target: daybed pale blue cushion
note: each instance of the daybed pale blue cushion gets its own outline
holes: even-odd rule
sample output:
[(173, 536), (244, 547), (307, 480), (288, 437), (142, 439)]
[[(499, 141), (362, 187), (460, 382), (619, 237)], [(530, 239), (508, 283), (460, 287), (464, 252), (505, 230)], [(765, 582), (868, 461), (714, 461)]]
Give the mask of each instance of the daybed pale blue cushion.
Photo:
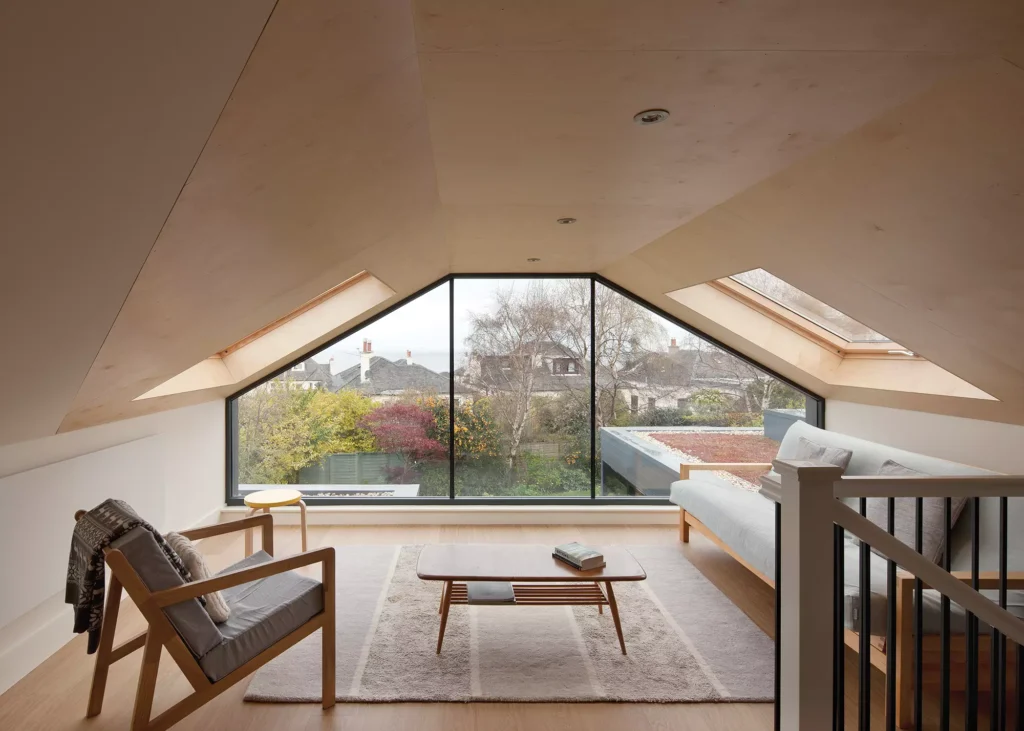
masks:
[[(320, 582), (290, 571), (224, 590), (223, 594), (230, 608), (230, 617), (226, 622), (216, 626), (222, 634), (222, 641), (199, 659), (199, 664), (212, 682), (219, 680), (308, 621), (323, 610), (322, 586)], [(271, 561), (273, 557), (260, 551), (226, 569), (221, 574)]]
[(691, 479), (674, 482), (671, 487), (670, 500), (692, 514), (736, 553), (751, 565), (771, 579), (775, 577), (774, 538), (774, 503), (757, 493), (742, 489), (709, 472), (694, 472)]
[[(120, 550), (148, 589), (153, 592), (180, 586), (185, 583), (174, 568), (155, 540), (151, 532), (140, 525), (112, 542), (111, 548)], [(191, 652), (198, 658), (221, 643), (223, 638), (207, 612), (197, 600), (191, 600), (168, 607), (164, 612)]]

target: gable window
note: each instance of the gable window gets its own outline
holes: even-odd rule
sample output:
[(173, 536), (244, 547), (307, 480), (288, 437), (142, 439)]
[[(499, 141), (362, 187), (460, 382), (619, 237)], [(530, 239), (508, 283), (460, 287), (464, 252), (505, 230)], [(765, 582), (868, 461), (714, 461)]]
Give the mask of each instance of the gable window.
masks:
[[(483, 503), (497, 501), (667, 501), (671, 480), (656, 469), (646, 469), (644, 459), (666, 464), (689, 458), (698, 461), (768, 461), (761, 452), (777, 449), (780, 433), (765, 432), (766, 414), (777, 411), (786, 425), (800, 418), (817, 424), (821, 401), (594, 275), (526, 278), (453, 275), (304, 355), (301, 361), (263, 379), (228, 399), (230, 456), (229, 503), (239, 504), (246, 493), (281, 485), (294, 485), (312, 502), (345, 503), (457, 501)], [(756, 476), (737, 476), (755, 489)], [(416, 365), (410, 365), (408, 351), (417, 352)]]

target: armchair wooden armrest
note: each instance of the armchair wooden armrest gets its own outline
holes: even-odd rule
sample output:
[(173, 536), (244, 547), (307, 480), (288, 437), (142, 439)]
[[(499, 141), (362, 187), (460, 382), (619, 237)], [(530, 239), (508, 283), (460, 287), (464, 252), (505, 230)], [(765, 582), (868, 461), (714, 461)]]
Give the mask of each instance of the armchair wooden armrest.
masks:
[(150, 597), (157, 607), (164, 608), (207, 594), (312, 564), (322, 563), (324, 589), (329, 585), (328, 577), (333, 577), (335, 560), (335, 548), (325, 547), (313, 551), (275, 560), (223, 574), (204, 580), (155, 592)]
[(179, 532), (181, 535), (192, 541), (242, 530), (260, 528), (262, 537), (262, 549), (273, 556), (273, 519), (269, 512), (241, 519)]
[(690, 478), (690, 472), (694, 470), (701, 470), (724, 471), (740, 469), (761, 469), (768, 470), (772, 469), (772, 465), (768, 463), (680, 463), (679, 475), (681, 480), (685, 480)]

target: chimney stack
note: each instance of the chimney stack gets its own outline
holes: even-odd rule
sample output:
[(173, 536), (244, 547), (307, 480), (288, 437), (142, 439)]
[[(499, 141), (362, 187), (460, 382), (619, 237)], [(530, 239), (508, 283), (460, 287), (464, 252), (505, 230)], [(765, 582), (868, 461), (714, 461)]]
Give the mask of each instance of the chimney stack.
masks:
[(363, 339), (363, 348), (361, 354), (361, 359), (360, 383), (366, 383), (369, 377), (369, 371), (371, 363), (372, 354), (372, 342), (368, 339)]
[(670, 342), (669, 351), (670, 354), (674, 354), (678, 352), (679, 348), (677, 344), (677, 338), (672, 338)]
[(406, 354), (406, 364), (409, 365), (413, 365), (413, 362), (411, 350), (407, 349)]

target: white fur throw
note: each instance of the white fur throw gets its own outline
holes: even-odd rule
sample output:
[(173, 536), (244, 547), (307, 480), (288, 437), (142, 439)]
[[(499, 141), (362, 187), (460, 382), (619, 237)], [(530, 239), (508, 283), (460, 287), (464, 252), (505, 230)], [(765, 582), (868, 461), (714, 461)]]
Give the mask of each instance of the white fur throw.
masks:
[[(203, 556), (192, 541), (177, 533), (171, 532), (164, 535), (166, 541), (180, 558), (191, 574), (194, 581), (202, 581), (212, 576)], [(205, 607), (211, 618), (216, 623), (223, 623), (229, 618), (230, 612), (229, 607), (219, 591), (205, 595), (206, 603)]]

